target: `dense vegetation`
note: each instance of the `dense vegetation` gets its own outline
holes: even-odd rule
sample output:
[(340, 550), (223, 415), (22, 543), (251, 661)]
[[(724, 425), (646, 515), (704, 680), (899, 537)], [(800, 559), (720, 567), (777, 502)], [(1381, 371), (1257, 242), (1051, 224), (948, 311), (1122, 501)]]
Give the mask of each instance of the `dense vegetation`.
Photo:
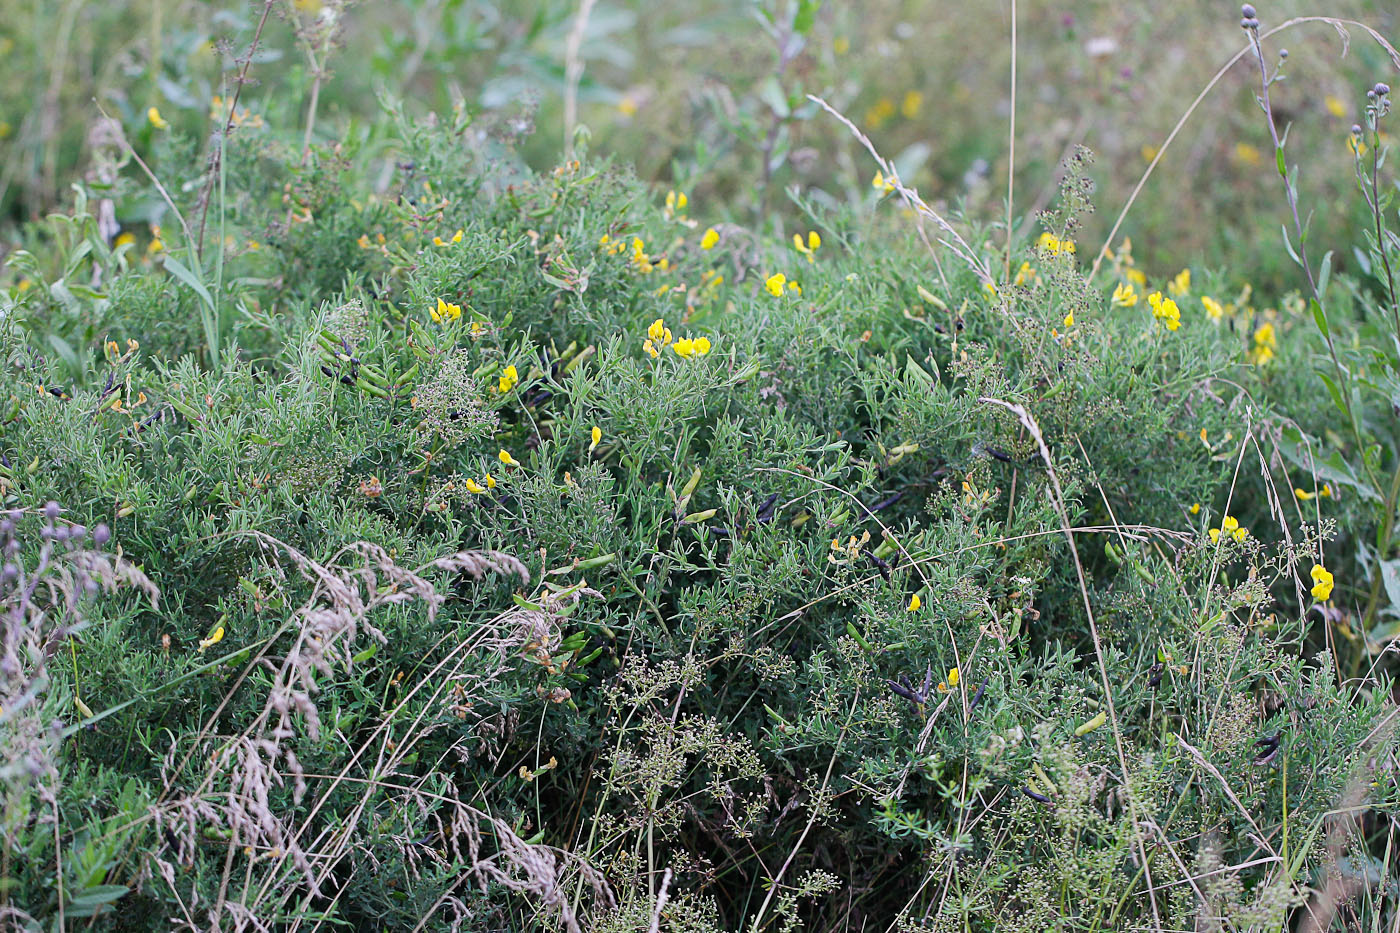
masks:
[[(1275, 192), (1264, 234), (1284, 258), (1253, 275), (1230, 254), (1170, 268), (1121, 237), (1099, 249), (1093, 156), (1071, 147), (1049, 208), (1014, 223), (921, 200), (907, 170), (794, 86), (757, 92), (778, 118), (766, 151), (658, 188), (569, 117), (568, 150), (539, 169), (538, 133), (517, 107), (316, 100), (348, 11), (298, 2), (269, 24), (257, 3), (223, 64), (225, 87), (176, 82), (202, 106), (88, 114), (84, 162), (59, 210), (16, 225), (0, 288), (1, 716), (0, 918), (14, 929), (314, 929), (862, 930), (1391, 929), (1400, 919), (1393, 639), (1400, 630), (1400, 307), (1389, 87), (1358, 94), (1349, 146), (1356, 205), (1309, 204), (1273, 99), (1288, 60), (1246, 7), (1240, 34), (1264, 110), (1259, 188)], [(778, 186), (773, 157), (797, 114), (850, 151), (840, 181)], [(310, 106), (289, 89), (275, 119), (242, 98), (280, 28), (309, 56)], [(808, 0), (763, 11), (784, 72), (813, 56), (834, 15)], [(1307, 234), (1313, 211), (1346, 253), (1324, 253)], [(176, 21), (152, 24), (162, 42), (194, 44)], [(729, 184), (760, 192), (726, 205)]]

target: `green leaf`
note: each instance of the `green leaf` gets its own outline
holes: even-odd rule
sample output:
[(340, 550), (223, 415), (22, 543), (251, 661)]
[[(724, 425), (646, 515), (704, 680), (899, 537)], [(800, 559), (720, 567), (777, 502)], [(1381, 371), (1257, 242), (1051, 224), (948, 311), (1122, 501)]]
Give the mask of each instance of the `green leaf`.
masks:
[(65, 907), (64, 912), (68, 918), (82, 918), (94, 916), (101, 907), (114, 902), (129, 893), (129, 887), (122, 885), (98, 885), (85, 889), (83, 893), (71, 899)]
[(1287, 173), (1284, 152), (1281, 147), (1276, 149), (1276, 163), (1277, 169), (1281, 177), (1287, 178)]
[[(1315, 298), (1310, 300), (1309, 306), (1318, 329), (1325, 338), (1329, 337), (1330, 331), (1325, 313), (1319, 302)], [(1327, 259), (1330, 262), (1331, 253), (1329, 252)]]
[(793, 30), (800, 35), (807, 35), (814, 24), (817, 13), (821, 6), (821, 0), (799, 0), (798, 8), (793, 21)]
[(192, 288), (210, 310), (215, 307), (213, 298), (207, 288), (191, 270), (172, 256), (167, 254), (164, 260), (164, 266), (178, 279)]

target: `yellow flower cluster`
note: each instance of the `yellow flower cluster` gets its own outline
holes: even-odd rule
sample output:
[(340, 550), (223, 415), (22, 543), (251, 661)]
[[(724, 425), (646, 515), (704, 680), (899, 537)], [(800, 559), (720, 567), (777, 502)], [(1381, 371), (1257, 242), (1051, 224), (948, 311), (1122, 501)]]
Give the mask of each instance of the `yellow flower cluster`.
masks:
[(802, 292), (800, 285), (794, 280), (790, 280), (782, 273), (775, 273), (765, 279), (765, 288), (773, 297), (779, 297), (783, 295), (785, 290), (792, 291), (800, 296)]
[(664, 216), (668, 219), (684, 218), (685, 211), (688, 204), (688, 199), (685, 193), (672, 190), (666, 194)]
[(891, 192), (896, 188), (899, 182), (897, 176), (891, 174), (888, 178), (880, 171), (876, 171), (871, 182), (872, 187), (884, 194)]
[(498, 380), (498, 388), (499, 392), (504, 393), (508, 392), (516, 386), (519, 381), (519, 377), (517, 369), (514, 365), (508, 365)]
[(1316, 493), (1310, 492), (1300, 488), (1294, 488), (1295, 496), (1301, 501), (1306, 501), (1311, 500), (1316, 497), (1323, 498), (1329, 498), (1333, 496), (1333, 492), (1329, 484), (1324, 483)]
[(713, 249), (718, 243), (720, 239), (719, 233), (712, 227), (706, 230), (701, 239), (700, 243), (701, 249), (707, 251)]
[(1160, 291), (1156, 291), (1148, 296), (1148, 302), (1151, 308), (1154, 319), (1161, 321), (1168, 330), (1175, 331), (1181, 326), (1180, 311), (1175, 301), (1169, 297), (1164, 299)]
[[(460, 243), (464, 236), (464, 231), (459, 228), (455, 232), (450, 238), (450, 242), (454, 244)], [(434, 236), (432, 243), (439, 247), (446, 246), (448, 242), (439, 236)]]
[(946, 680), (938, 684), (937, 689), (939, 693), (947, 693), (950, 689), (955, 689), (960, 681), (960, 672), (958, 668), (953, 668), (948, 671)]
[(1122, 282), (1114, 290), (1111, 301), (1111, 305), (1117, 307), (1132, 307), (1138, 304), (1139, 298), (1131, 282)]
[(815, 252), (821, 245), (821, 239), (817, 231), (809, 231), (805, 244), (800, 234), (794, 233), (793, 238), (794, 248), (800, 253), (806, 256), (808, 263), (815, 263)]
[(1220, 528), (1209, 528), (1209, 535), (1213, 543), (1218, 542), (1222, 532), (1232, 537), (1238, 542), (1242, 543), (1248, 536), (1248, 530), (1240, 525), (1237, 518), (1227, 515), (1223, 520)]
[(1191, 273), (1189, 268), (1180, 271), (1171, 281), (1168, 285), (1168, 290), (1169, 294), (1179, 297), (1188, 294), (1191, 288)]
[(1253, 346), (1250, 352), (1250, 360), (1257, 366), (1262, 366), (1268, 363), (1274, 357), (1277, 341), (1273, 323), (1267, 321), (1255, 330), (1252, 338)]
[(643, 345), (644, 350), (653, 358), (659, 357), (661, 349), (670, 345), (679, 357), (690, 359), (711, 353), (712, 345), (709, 339), (703, 336), (696, 338), (685, 337), (675, 341), (672, 332), (665, 324), (663, 319), (658, 318), (649, 327)]
[(496, 481), (490, 473), (486, 473), (483, 478), (486, 484), (479, 483), (473, 478), (466, 478), (464, 485), (468, 492), (474, 494), (483, 494), (496, 487)]
[(462, 314), (462, 310), (460, 306), (455, 304), (445, 302), (442, 298), (438, 298), (436, 308), (429, 312), (433, 321), (437, 323), (442, 323), (446, 321), (454, 321), (460, 319)]
[(1066, 238), (1062, 239), (1049, 232), (1043, 232), (1037, 241), (1037, 245), (1040, 250), (1050, 256), (1057, 256), (1063, 253), (1073, 255), (1076, 250), (1076, 245), (1073, 240)]
[(1319, 564), (1315, 564), (1311, 569), (1311, 577), (1314, 583), (1310, 591), (1316, 600), (1323, 601), (1329, 599), (1334, 586), (1334, 575)]

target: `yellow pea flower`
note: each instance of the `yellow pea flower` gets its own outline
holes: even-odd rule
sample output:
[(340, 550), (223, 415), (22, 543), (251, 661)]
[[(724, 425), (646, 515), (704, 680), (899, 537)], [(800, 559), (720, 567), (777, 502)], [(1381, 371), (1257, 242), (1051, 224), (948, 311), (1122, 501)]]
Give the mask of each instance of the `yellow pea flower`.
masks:
[(677, 355), (688, 360), (694, 353), (694, 341), (689, 337), (678, 340), (674, 345), (673, 348)]
[(1063, 320), (1063, 325), (1068, 328), (1074, 326), (1075, 322), (1073, 313), (1072, 311), (1066, 315)]
[(218, 643), (225, 637), (225, 628), (220, 624), (209, 636), (199, 641), (199, 653), (203, 653), (205, 649)]
[(1316, 494), (1305, 490), (1296, 486), (1294, 490), (1296, 498), (1302, 501), (1312, 500)]
[(913, 612), (918, 611), (921, 606), (921, 601), (920, 597), (917, 593), (912, 596), (908, 606), (908, 611)]
[(1314, 582), (1311, 593), (1318, 601), (1325, 601), (1330, 597), (1334, 584), (1334, 575), (1319, 564), (1315, 564), (1311, 570), (1311, 576)]
[(792, 238), (795, 250), (806, 256), (808, 263), (815, 263), (815, 252), (821, 245), (820, 235), (815, 231), (810, 231), (805, 244), (800, 234), (794, 233)]
[(960, 678), (960, 673), (958, 668), (953, 668), (948, 671), (947, 678), (947, 683), (950, 688), (954, 688), (958, 685)]
[(1208, 315), (1213, 320), (1220, 320), (1224, 315), (1224, 309), (1222, 305), (1212, 297), (1202, 295), (1201, 300), (1202, 304)]
[(871, 182), (872, 187), (884, 193), (888, 193), (896, 189), (898, 181), (896, 176), (892, 175), (886, 178), (881, 171), (876, 171)]
[(695, 339), (693, 344), (696, 355), (702, 356), (708, 354), (711, 349), (711, 343), (708, 338), (702, 336)]
[(658, 357), (659, 353), (652, 339), (648, 338), (643, 345), (644, 350), (654, 359)]
[(464, 234), (463, 230), (459, 228), (454, 234), (451, 239), (451, 242), (455, 244), (461, 242), (463, 238)]
[(498, 384), (499, 392), (504, 393), (510, 391), (519, 381), (518, 371), (514, 365), (508, 365), (499, 379)]
[(706, 230), (701, 239), (700, 245), (703, 250), (709, 250), (716, 246), (720, 238), (719, 234), (712, 226)]
[(591, 432), (591, 442), (589, 448), (590, 453), (598, 446), (602, 438), (602, 432), (599, 426), (593, 426)]
[(1161, 321), (1169, 331), (1176, 331), (1180, 326), (1180, 311), (1175, 301), (1169, 297), (1164, 299), (1160, 291), (1155, 291), (1147, 297), (1154, 319)]
[(520, 467), (521, 465), (509, 452), (502, 448), (497, 455), (500, 462), (506, 465)]
[(1169, 293), (1174, 296), (1179, 296), (1184, 295), (1190, 292), (1191, 284), (1191, 273), (1189, 268), (1180, 271), (1172, 280), (1168, 286)]
[(1138, 302), (1139, 298), (1131, 282), (1123, 282), (1116, 287), (1113, 293), (1111, 301), (1112, 306), (1123, 307), (1130, 307), (1135, 306)]
[(169, 123), (161, 115), (157, 107), (151, 106), (147, 112), (147, 118), (149, 123), (157, 129), (162, 130), (168, 129)]
[(468, 491), (473, 494), (483, 494), (488, 490), (472, 478), (467, 478), (464, 485)]
[(765, 279), (765, 287), (769, 293), (775, 297), (781, 296), (787, 283), (787, 277), (782, 273), (776, 273)]
[(1189, 510), (1192, 515), (1196, 515), (1200, 512), (1201, 506), (1199, 502), (1194, 502), (1191, 506)]

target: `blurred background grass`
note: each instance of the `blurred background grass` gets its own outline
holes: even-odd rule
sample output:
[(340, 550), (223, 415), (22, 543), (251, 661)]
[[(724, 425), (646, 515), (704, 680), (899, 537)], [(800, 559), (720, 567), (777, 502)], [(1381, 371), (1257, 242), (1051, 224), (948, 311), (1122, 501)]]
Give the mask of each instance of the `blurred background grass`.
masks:
[[(805, 36), (784, 32), (786, 0), (665, 5), (629, 0), (602, 0), (591, 6), (580, 42), (579, 118), (592, 151), (613, 154), (659, 185), (687, 190), (696, 215), (785, 230), (793, 188), (817, 204), (870, 198), (873, 166), (840, 126), (804, 100), (807, 93), (822, 95), (853, 118), (926, 196), (990, 221), (1006, 216), (1011, 2), (865, 2), (822, 5)], [(7, 0), (0, 28), (0, 239), (12, 245), (18, 228), (64, 201), (74, 178), (95, 179), (93, 131), (102, 112), (120, 120), (138, 152), (152, 142), (151, 106), (177, 131), (201, 142), (211, 131), (211, 101), (227, 97), (265, 4), (179, 0), (79, 0), (34, 4)], [(321, 75), (315, 137), (334, 140), (353, 120), (369, 126), (380, 112), (377, 95), (403, 99), (409, 110), (447, 112), (456, 101), (534, 128), (523, 151), (537, 169), (555, 165), (563, 154), (566, 64), (580, 6), (557, 0), (415, 0), (344, 5), (311, 0), (275, 1), (241, 98), (251, 118), (302, 126)], [(1019, 3), (1014, 212), (1028, 216), (1051, 199), (1058, 163), (1078, 143), (1095, 151), (1096, 205), (1084, 239), (1099, 242), (1166, 134), (1217, 68), (1246, 43), (1235, 2), (1124, 2)], [(1154, 272), (1231, 265), (1267, 292), (1298, 286), (1278, 230), (1285, 217), (1264, 120), (1254, 102), (1258, 66), (1245, 59), (1227, 74), (1165, 157), (1123, 228)], [(1350, 52), (1331, 25), (1310, 22), (1272, 40), (1291, 52), (1273, 105), (1289, 133), (1288, 157), (1302, 165), (1302, 204), (1313, 209), (1309, 247), (1317, 253), (1345, 242), (1359, 218), (1347, 138), (1371, 84), (1389, 73), (1382, 51), (1353, 28)], [(1288, 1), (1259, 8), (1266, 29), (1296, 15), (1345, 17), (1394, 34), (1400, 6), (1375, 0)], [(158, 204), (117, 201), (123, 226), (154, 219)], [(188, 176), (166, 184), (195, 184), (203, 163), (192, 155)]]

